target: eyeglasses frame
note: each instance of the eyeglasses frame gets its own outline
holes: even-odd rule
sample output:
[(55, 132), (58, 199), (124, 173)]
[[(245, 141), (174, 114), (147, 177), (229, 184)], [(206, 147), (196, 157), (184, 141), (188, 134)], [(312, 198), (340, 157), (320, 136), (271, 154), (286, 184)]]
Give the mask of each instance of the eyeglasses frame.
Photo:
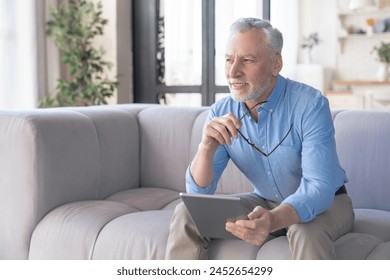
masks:
[[(238, 128), (237, 131), (244, 140), (255, 150), (261, 154), (266, 157), (268, 157), (280, 146), (290, 133), (292, 129), (293, 125), (292, 123), (288, 131), (279, 143), (268, 153), (263, 152), (261, 149), (260, 149), (246, 137), (243, 134)], [(247, 114), (251, 112), (251, 110), (255, 108), (257, 106), (269, 102), (267, 101), (264, 101), (260, 102), (251, 107), (239, 120), (241, 121)]]

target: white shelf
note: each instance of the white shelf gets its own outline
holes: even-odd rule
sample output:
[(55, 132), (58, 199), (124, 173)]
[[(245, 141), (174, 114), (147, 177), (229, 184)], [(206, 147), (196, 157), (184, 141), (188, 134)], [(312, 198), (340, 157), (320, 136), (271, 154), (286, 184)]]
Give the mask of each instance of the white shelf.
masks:
[(390, 14), (390, 7), (381, 8), (373, 7), (374, 8), (370, 8), (362, 10), (350, 11), (351, 10), (345, 11), (340, 11), (339, 13), (339, 17), (356, 16), (389, 16)]
[(387, 32), (383, 33), (375, 33), (371, 35), (363, 34), (352, 34), (344, 36), (341, 36), (337, 37), (341, 40), (350, 39), (364, 39), (362, 40), (371, 39), (385, 39), (390, 40), (390, 32)]
[[(339, 30), (338, 40), (340, 45), (340, 50), (343, 54), (346, 42), (353, 42), (366, 41), (370, 44), (374, 45), (378, 43), (378, 41), (390, 41), (390, 31), (388, 30), (383, 33), (375, 33), (375, 23), (378, 20), (383, 20), (390, 17), (390, 7), (385, 7), (381, 8), (377, 7), (372, 7), (361, 10), (357, 10), (353, 11), (349, 10), (343, 10), (339, 11), (338, 16), (340, 25)], [(368, 27), (367, 22), (368, 19), (374, 19), (374, 26), (372, 29), (374, 33), (362, 34), (354, 33), (359, 31), (359, 30), (367, 32)]]

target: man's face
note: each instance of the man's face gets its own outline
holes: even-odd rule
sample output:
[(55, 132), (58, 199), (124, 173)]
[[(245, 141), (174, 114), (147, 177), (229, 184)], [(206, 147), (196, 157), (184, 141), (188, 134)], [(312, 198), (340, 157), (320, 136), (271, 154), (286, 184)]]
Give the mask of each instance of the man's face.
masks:
[(227, 80), (233, 99), (240, 102), (255, 101), (263, 101), (269, 96), (281, 68), (281, 56), (273, 54), (270, 48), (266, 46), (264, 39), (265, 35), (262, 31), (253, 29), (245, 32), (239, 32), (232, 35), (228, 40), (225, 58), (225, 73)]

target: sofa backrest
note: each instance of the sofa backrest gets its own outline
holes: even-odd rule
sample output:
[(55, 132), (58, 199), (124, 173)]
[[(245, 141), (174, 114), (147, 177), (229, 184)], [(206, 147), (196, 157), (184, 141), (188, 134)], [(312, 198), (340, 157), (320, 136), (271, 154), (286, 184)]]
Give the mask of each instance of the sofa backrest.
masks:
[[(201, 139), (203, 127), (208, 113), (209, 108), (205, 107), (192, 108), (168, 107), (160, 106), (158, 107), (151, 107), (141, 111), (138, 116), (140, 128), (140, 141), (141, 145), (140, 168), (140, 183), (141, 187), (152, 187), (167, 188), (178, 191), (185, 191), (185, 172), (196, 152)], [(240, 191), (251, 191), (250, 185), (245, 178), (234, 165), (230, 164), (220, 181), (218, 189), (218, 193), (236, 193)]]
[(167, 188), (179, 191), (184, 191), (184, 176), (187, 166), (190, 161), (190, 153), (192, 129), (194, 123), (198, 116), (206, 109), (202, 108), (186, 108), (158, 106), (160, 107), (151, 107), (140, 112), (138, 117), (140, 128), (140, 144), (141, 142), (140, 157), (140, 187), (152, 187)]
[(390, 111), (368, 110), (351, 110), (349, 111), (342, 111), (335, 115), (334, 122), (336, 133), (336, 140), (338, 153), (341, 164), (346, 171), (349, 181), (346, 185), (348, 192), (352, 199), (354, 208), (366, 208), (390, 210), (390, 123)]

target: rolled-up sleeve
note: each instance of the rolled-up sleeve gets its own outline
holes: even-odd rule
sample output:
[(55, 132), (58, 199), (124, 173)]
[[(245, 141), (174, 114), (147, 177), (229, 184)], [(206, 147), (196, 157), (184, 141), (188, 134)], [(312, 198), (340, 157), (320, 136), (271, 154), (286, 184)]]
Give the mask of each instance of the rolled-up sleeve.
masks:
[(335, 192), (347, 181), (344, 171), (339, 164), (334, 136), (334, 127), (327, 99), (323, 97), (318, 97), (306, 111), (303, 115), (300, 128), (302, 137), (302, 176), (300, 185), (295, 193), (291, 195), (282, 202), (291, 205), (297, 212), (300, 218), (301, 222), (307, 222), (312, 220), (318, 215), (327, 210), (333, 201)]

